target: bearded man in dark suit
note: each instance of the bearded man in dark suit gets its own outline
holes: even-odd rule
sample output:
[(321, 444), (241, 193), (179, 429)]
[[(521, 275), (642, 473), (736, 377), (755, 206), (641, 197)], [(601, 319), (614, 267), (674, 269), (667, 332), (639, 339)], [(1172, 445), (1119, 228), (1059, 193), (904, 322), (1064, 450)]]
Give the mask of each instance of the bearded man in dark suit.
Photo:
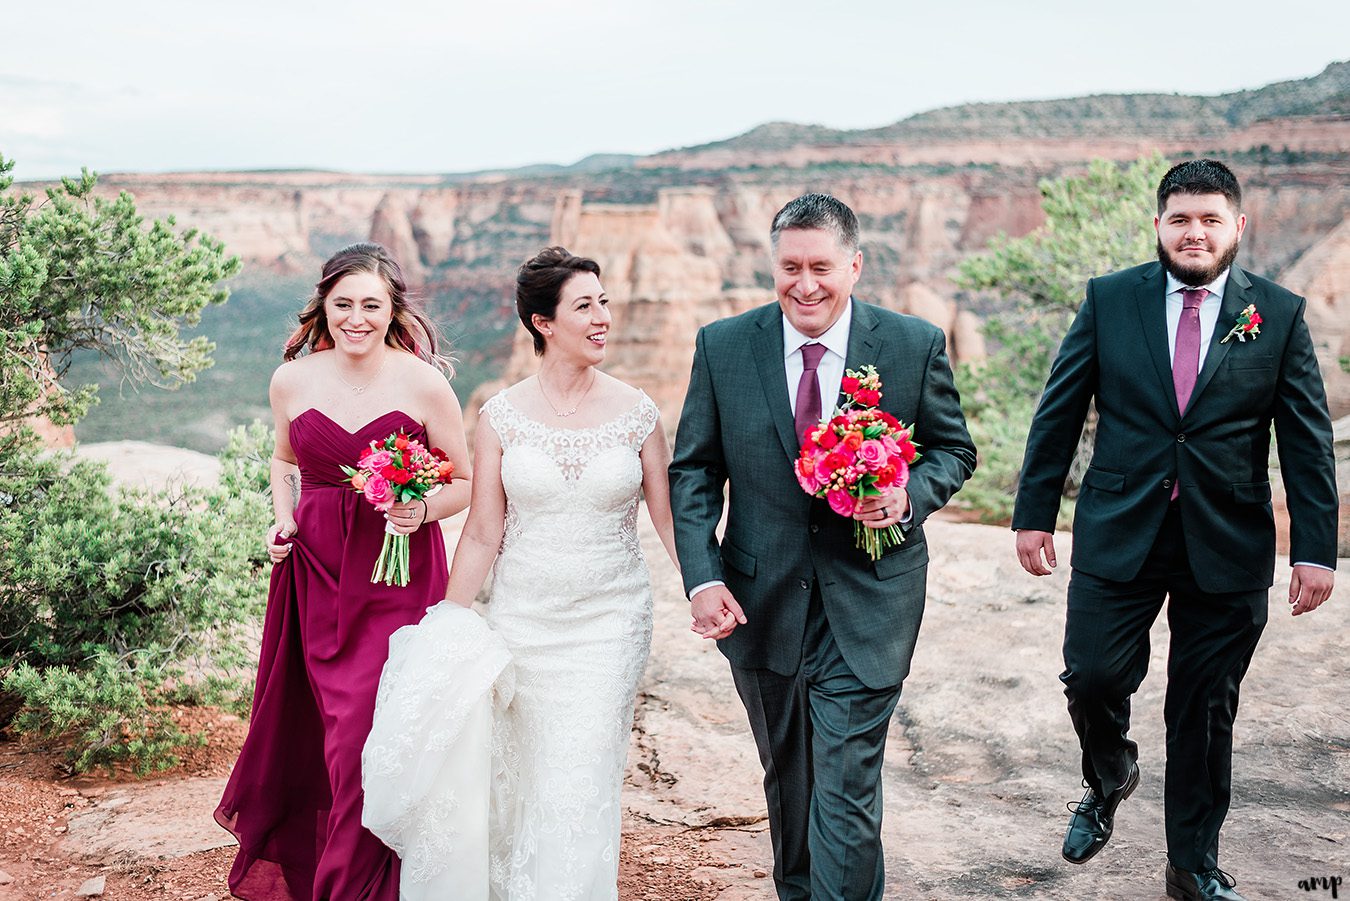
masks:
[(1171, 168), (1158, 187), (1158, 261), (1090, 280), (1084, 301), (1059, 350), (1031, 427), (1013, 520), (1019, 561), (1033, 575), (1047, 575), (1056, 562), (1052, 535), (1061, 493), (1091, 401), (1099, 415), (1093, 456), (1076, 507), (1062, 674), (1071, 719), (1080, 740), (1087, 793), (1069, 821), (1062, 852), (1068, 861), (1081, 864), (1100, 851), (1112, 834), (1116, 808), (1139, 784), (1138, 747), (1128, 737), (1130, 699), (1147, 671), (1150, 627), (1167, 597), (1170, 632), (1166, 718), (1165, 820), (1168, 857), (1164, 884), (1171, 899), (1240, 899), (1233, 878), (1219, 868), (1218, 836), (1230, 802), (1232, 733), (1241, 682), (1264, 626), (1275, 561), (1275, 534), (1268, 467), (1270, 432), (1274, 427), (1290, 517), (1292, 574), (1289, 598), (1294, 616), (1314, 610), (1330, 596), (1334, 579), (1338, 506), (1330, 416), (1301, 297), (1233, 265), (1246, 223), (1237, 178), (1220, 162), (1199, 158)]
[[(975, 453), (959, 404), (940, 328), (851, 298), (862, 268), (856, 215), (830, 195), (809, 194), (788, 203), (775, 217), (770, 231), (777, 302), (707, 326), (698, 333), (691, 380), (678, 430), (670, 472), (678, 554), (697, 632), (719, 641), (748, 714), (762, 763), (774, 856), (774, 879), (780, 899), (880, 899), (883, 891), (880, 773), (888, 724), (909, 667), (923, 609), (928, 555), (922, 523), (954, 494), (974, 470)], [(834, 408), (844, 370), (876, 365), (884, 386), (880, 408), (912, 427), (924, 456), (911, 467), (907, 488), (860, 503), (851, 520), (802, 492), (793, 469), (804, 433)], [(907, 539), (874, 562), (854, 544), (854, 519), (875, 530), (899, 524)], [(716, 538), (728, 482), (730, 493), (725, 538)]]

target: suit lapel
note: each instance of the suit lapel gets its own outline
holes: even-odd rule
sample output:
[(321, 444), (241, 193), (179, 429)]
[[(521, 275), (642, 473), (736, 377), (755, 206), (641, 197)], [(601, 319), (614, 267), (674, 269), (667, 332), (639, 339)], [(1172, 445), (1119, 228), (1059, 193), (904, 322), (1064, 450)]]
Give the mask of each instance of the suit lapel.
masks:
[(751, 339), (753, 355), (765, 397), (765, 403), (789, 459), (795, 462), (800, 450), (800, 441), (796, 440), (794, 419), (788, 393), (780, 308), (776, 304), (762, 308), (765, 312), (756, 318), (756, 330)]
[(1135, 303), (1144, 337), (1144, 344), (1163, 389), (1163, 396), (1174, 418), (1180, 420), (1170, 358), (1168, 350), (1167, 320), (1165, 304), (1166, 279), (1161, 265), (1154, 265), (1145, 272), (1142, 280), (1135, 288)]
[[(871, 308), (851, 299), (851, 319), (847, 353), (845, 363), (845, 370), (857, 370), (868, 364), (876, 365), (882, 341), (876, 331), (879, 321)], [(837, 395), (830, 407), (831, 411), (838, 404)]]
[(1220, 312), (1206, 355), (1205, 362), (1199, 374), (1187, 408), (1188, 413), (1195, 407), (1197, 400), (1223, 361), (1231, 347), (1235, 344), (1237, 339), (1224, 342), (1224, 338), (1232, 328), (1241, 312), (1249, 303), (1247, 292), (1251, 284), (1245, 273), (1234, 265), (1230, 271), (1223, 295)]

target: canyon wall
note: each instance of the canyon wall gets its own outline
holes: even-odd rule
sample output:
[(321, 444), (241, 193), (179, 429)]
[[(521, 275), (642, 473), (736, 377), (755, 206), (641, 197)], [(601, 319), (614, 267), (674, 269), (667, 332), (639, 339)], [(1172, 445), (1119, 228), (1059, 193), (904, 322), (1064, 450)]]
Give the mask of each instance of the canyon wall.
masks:
[(1250, 122), (1225, 131), (1211, 121), (1199, 134), (1112, 134), (1103, 136), (857, 140), (756, 149), (733, 142), (649, 156), (613, 170), (473, 177), (345, 175), (332, 173), (272, 172), (107, 176), (99, 183), (102, 192), (131, 191), (145, 216), (170, 216), (219, 238), (244, 259), (251, 279), (270, 273), (316, 275), (322, 260), (345, 243), (370, 239), (389, 245), (432, 311), (456, 340), (467, 366), (499, 383), (532, 372), (534, 359), (514, 314), (512, 290), (515, 267), (543, 246), (556, 242), (601, 261), (616, 320), (608, 367), (648, 391), (674, 423), (687, 379), (693, 336), (700, 324), (772, 299), (766, 230), (773, 214), (786, 200), (809, 190), (828, 190), (855, 208), (861, 220), (864, 261), (859, 297), (933, 321), (946, 331), (953, 361), (975, 360), (985, 353), (979, 323), (997, 302), (959, 290), (954, 281), (959, 264), (998, 234), (1023, 235), (1041, 224), (1039, 182), (1082, 169), (1090, 158), (1130, 159), (1152, 152), (1217, 154), (1229, 160), (1245, 183), (1248, 223), (1241, 264), (1309, 296), (1309, 316), (1335, 416), (1350, 414), (1350, 377), (1337, 362), (1350, 351), (1350, 319), (1343, 307), (1350, 269), (1350, 115), (1308, 115)]

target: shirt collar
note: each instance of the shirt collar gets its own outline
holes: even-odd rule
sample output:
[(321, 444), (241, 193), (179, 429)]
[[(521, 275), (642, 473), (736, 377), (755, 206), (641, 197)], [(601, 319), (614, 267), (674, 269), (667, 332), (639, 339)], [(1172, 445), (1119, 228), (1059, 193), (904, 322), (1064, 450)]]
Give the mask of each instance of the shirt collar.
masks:
[[(1205, 299), (1207, 303), (1211, 298), (1222, 299), (1230, 269), (1225, 269), (1214, 281), (1204, 286), (1210, 293)], [(1166, 295), (1178, 294), (1181, 290), (1193, 287), (1180, 282), (1170, 271), (1166, 271), (1166, 278), (1167, 286)]]
[(852, 308), (852, 298), (850, 298), (838, 320), (821, 336), (814, 338), (804, 335), (793, 326), (785, 315), (782, 316), (785, 358), (796, 352), (805, 344), (814, 342), (822, 344), (830, 351), (837, 354), (841, 358), (846, 359)]

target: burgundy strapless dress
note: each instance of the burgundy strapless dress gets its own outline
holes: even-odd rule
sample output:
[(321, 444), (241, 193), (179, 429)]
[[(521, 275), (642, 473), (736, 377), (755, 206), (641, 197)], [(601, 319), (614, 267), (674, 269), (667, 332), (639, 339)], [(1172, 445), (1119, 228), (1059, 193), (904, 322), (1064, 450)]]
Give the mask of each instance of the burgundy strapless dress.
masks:
[(249, 901), (398, 901), (399, 862), (395, 854), (362, 826), (361, 751), (371, 726), (377, 688), (393, 631), (421, 620), (427, 608), (443, 599), (449, 572), (440, 528), (421, 528), (410, 537), (411, 579), (405, 588), (369, 582), (384, 536), (384, 517), (346, 483), (340, 465), (354, 465), (362, 447), (399, 429), (422, 440), (423, 427), (402, 411), (390, 411), (351, 433), (314, 408), (293, 419), (289, 434), (303, 480), (291, 553), (272, 573), (249, 733), (215, 814), (217, 821), (238, 838), (240, 849), (228, 880), (232, 894)]

